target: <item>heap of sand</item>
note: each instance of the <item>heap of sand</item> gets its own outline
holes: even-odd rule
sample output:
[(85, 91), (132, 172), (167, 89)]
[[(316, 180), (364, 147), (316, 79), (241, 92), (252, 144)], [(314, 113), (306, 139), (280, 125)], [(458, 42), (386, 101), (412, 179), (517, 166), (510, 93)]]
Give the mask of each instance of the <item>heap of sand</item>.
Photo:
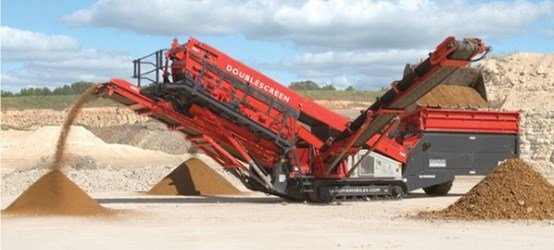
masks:
[(420, 215), (427, 218), (441, 218), (465, 220), (550, 220), (554, 219), (554, 186), (549, 183), (543, 176), (534, 170), (532, 166), (519, 159), (510, 159), (502, 164), (492, 171), (492, 173), (475, 186), (469, 192), (447, 208), (439, 211), (421, 212)]
[(454, 108), (464, 108), (468, 107), (475, 108), (487, 108), (488, 104), (486, 100), (474, 89), (470, 87), (463, 86), (449, 85), (439, 85), (420, 99), (418, 100), (417, 104), (421, 106), (439, 107)]
[(57, 143), (53, 163), (50, 167), (51, 171), (42, 177), (32, 185), (2, 212), (6, 214), (39, 215), (70, 215), (77, 216), (110, 214), (110, 210), (102, 207), (79, 187), (64, 175), (60, 170), (63, 166), (65, 159), (65, 154), (66, 144), (68, 136), (71, 131), (71, 126), (79, 114), (80, 111), (91, 95), (96, 92), (97, 87), (93, 86), (83, 93), (71, 108), (62, 127)]
[(199, 159), (195, 158), (191, 158), (179, 166), (154, 186), (152, 188), (148, 193), (154, 195), (234, 195), (242, 193), (239, 190), (223, 177)]
[(112, 211), (101, 206), (68, 178), (59, 170), (54, 170), (45, 175), (32, 185), (10, 205), (6, 209), (1, 212), (5, 214), (30, 215), (59, 215), (80, 216), (103, 215), (112, 214)]

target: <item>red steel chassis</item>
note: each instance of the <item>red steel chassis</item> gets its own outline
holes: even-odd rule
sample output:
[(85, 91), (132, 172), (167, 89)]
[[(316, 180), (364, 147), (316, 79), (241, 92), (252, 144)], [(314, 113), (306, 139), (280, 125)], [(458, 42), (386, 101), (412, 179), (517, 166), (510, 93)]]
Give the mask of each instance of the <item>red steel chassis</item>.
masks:
[[(452, 70), (469, 65), (471, 57), (486, 50), (480, 40), (474, 39), (467, 42), (476, 48), (467, 59), (450, 59), (456, 49), (454, 37), (449, 37), (439, 45), (426, 62), (426, 71), (421, 74), (415, 74), (405, 86), (400, 82), (391, 83), (390, 100), (380, 99), (366, 111), (354, 122), (306, 98), (210, 46), (192, 38), (182, 46), (176, 40), (166, 54), (166, 62), (172, 60), (171, 66), (162, 68), (164, 76), (168, 76), (170, 67), (173, 82), (188, 81), (187, 90), (193, 98), (203, 95), (215, 105), (220, 105), (223, 110), (230, 107), (232, 112), (240, 114), (241, 125), (209, 107), (203, 102), (191, 102), (186, 113), (177, 109), (172, 101), (149, 97), (141, 93), (141, 88), (121, 79), (114, 79), (100, 86), (98, 95), (109, 98), (128, 107), (141, 115), (148, 116), (165, 124), (171, 129), (182, 131), (189, 140), (226, 169), (248, 169), (248, 164), (253, 164), (269, 171), (280, 162), (290, 161), (294, 167), (289, 174), (289, 179), (299, 175), (312, 175), (316, 178), (329, 179), (340, 179), (349, 177), (348, 168), (345, 162), (346, 156), (354, 154), (362, 148), (369, 148), (405, 164), (411, 148), (418, 143), (418, 132), (429, 131), (460, 133), (498, 133), (513, 134), (518, 132), (519, 112), (510, 112), (417, 108), (409, 113), (404, 110), (411, 100), (420, 98), (439, 83), (427, 83), (446, 70)], [(322, 128), (330, 135), (326, 138), (313, 132)], [(265, 135), (252, 131), (251, 126), (257, 126)], [(401, 131), (403, 136), (392, 136), (395, 131)], [(283, 150), (288, 151), (289, 158), (284, 158)]]

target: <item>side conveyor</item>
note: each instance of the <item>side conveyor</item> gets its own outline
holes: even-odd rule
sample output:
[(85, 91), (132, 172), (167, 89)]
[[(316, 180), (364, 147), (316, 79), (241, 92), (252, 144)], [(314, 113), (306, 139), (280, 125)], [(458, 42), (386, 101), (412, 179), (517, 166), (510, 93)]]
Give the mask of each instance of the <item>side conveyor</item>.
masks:
[(432, 54), (427, 59), (405, 74), (402, 80), (392, 83), (390, 89), (371, 106), (351, 123), (349, 127), (338, 135), (332, 143), (328, 144), (321, 149), (323, 162), (327, 168), (327, 173), (330, 173), (337, 163), (341, 161), (347, 152), (354, 148), (360, 148), (374, 135), (381, 132), (396, 116), (410, 105), (418, 100), (434, 88), (439, 85), (459, 68), (466, 66), (471, 62), (472, 57), (478, 54), (486, 51), (486, 49), (479, 39), (471, 39), (457, 40), (453, 37), (449, 37), (440, 44)]

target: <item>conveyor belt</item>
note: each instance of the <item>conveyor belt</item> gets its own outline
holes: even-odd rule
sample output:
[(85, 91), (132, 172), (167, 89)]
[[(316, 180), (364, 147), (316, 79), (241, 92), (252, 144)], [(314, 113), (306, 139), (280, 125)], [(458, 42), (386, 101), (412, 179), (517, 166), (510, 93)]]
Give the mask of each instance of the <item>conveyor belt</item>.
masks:
[[(441, 53), (441, 46), (453, 49), (445, 59), (450, 60), (455, 60), (453, 64), (434, 62), (432, 54), (424, 61), (418, 65), (412, 70), (405, 73), (404, 78), (394, 85), (396, 89), (392, 88), (388, 91), (364, 112), (353, 121), (349, 127), (338, 135), (330, 146), (323, 147), (321, 151), (326, 151), (335, 144), (351, 139), (352, 135), (358, 133), (360, 129), (364, 129), (356, 139), (355, 137), (352, 147), (362, 147), (373, 136), (378, 133), (388, 125), (397, 114), (381, 113), (378, 111), (389, 110), (403, 110), (440, 84), (452, 74), (462, 67), (456, 64), (456, 60), (469, 63), (472, 57), (479, 53), (483, 48), (479, 40), (473, 39), (466, 39), (461, 41), (453, 39), (447, 43), (448, 39), (440, 45), (434, 53)], [(343, 156), (343, 153), (329, 156), (325, 161), (328, 165), (338, 161), (334, 158)], [(366, 112), (373, 112), (376, 116), (368, 116)]]

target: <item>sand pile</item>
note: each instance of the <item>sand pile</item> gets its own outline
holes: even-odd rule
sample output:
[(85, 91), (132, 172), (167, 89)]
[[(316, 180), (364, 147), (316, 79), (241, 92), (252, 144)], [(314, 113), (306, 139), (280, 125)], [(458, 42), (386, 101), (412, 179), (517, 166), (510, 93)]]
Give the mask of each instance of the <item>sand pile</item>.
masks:
[(448, 108), (464, 108), (468, 107), (475, 108), (484, 108), (488, 107), (487, 101), (474, 89), (470, 87), (463, 86), (449, 85), (439, 85), (434, 89), (419, 100), (418, 100), (417, 104), (421, 106), (441, 107)]
[[(75, 168), (80, 168), (70, 158), (87, 158), (99, 168), (115, 167), (120, 168), (135, 168), (139, 167), (169, 165), (176, 166), (181, 163), (186, 159), (186, 155), (175, 155), (153, 150), (147, 150), (128, 145), (110, 143), (106, 143), (84, 127), (76, 126), (71, 126), (71, 132), (68, 137), (65, 151), (69, 161), (65, 161), (65, 166), (70, 165)], [(45, 162), (48, 163), (54, 160), (54, 156), (56, 149), (56, 142), (57, 138), (60, 133), (60, 127), (46, 126), (34, 131), (27, 131), (7, 130), (1, 131), (2, 141), (1, 147), (2, 151), (1, 164), (3, 173), (26, 169), (36, 168), (40, 166), (45, 167)], [(184, 140), (181, 136), (178, 139)]]
[(9, 206), (1, 212), (8, 214), (35, 215), (75, 215), (79, 216), (96, 215), (106, 215), (113, 212), (103, 207), (98, 204), (80, 188), (69, 179), (59, 170), (53, 170), (41, 178), (36, 182), (20, 196)]
[(227, 195), (240, 194), (240, 191), (228, 181), (211, 168), (197, 158), (191, 158), (179, 166), (148, 191), (148, 194), (159, 195)]
[(524, 161), (519, 159), (510, 159), (502, 164), (492, 171), (493, 172), (474, 187), (464, 196), (444, 210), (427, 212), (421, 212), (420, 215), (424, 217), (437, 218), (445, 218), (467, 220), (550, 220), (554, 219), (554, 186), (549, 183), (542, 175), (534, 171), (533, 167), (528, 164)]
[(63, 166), (65, 159), (65, 149), (68, 136), (71, 131), (71, 126), (89, 97), (96, 92), (96, 87), (91, 87), (80, 96), (78, 100), (73, 104), (63, 125), (57, 143), (54, 157), (54, 161), (50, 166), (50, 172), (45, 175), (32, 185), (9, 206), (4, 212), (10, 214), (41, 215), (94, 215), (107, 214), (109, 210), (104, 208), (98, 204), (80, 188), (63, 174), (60, 170)]

